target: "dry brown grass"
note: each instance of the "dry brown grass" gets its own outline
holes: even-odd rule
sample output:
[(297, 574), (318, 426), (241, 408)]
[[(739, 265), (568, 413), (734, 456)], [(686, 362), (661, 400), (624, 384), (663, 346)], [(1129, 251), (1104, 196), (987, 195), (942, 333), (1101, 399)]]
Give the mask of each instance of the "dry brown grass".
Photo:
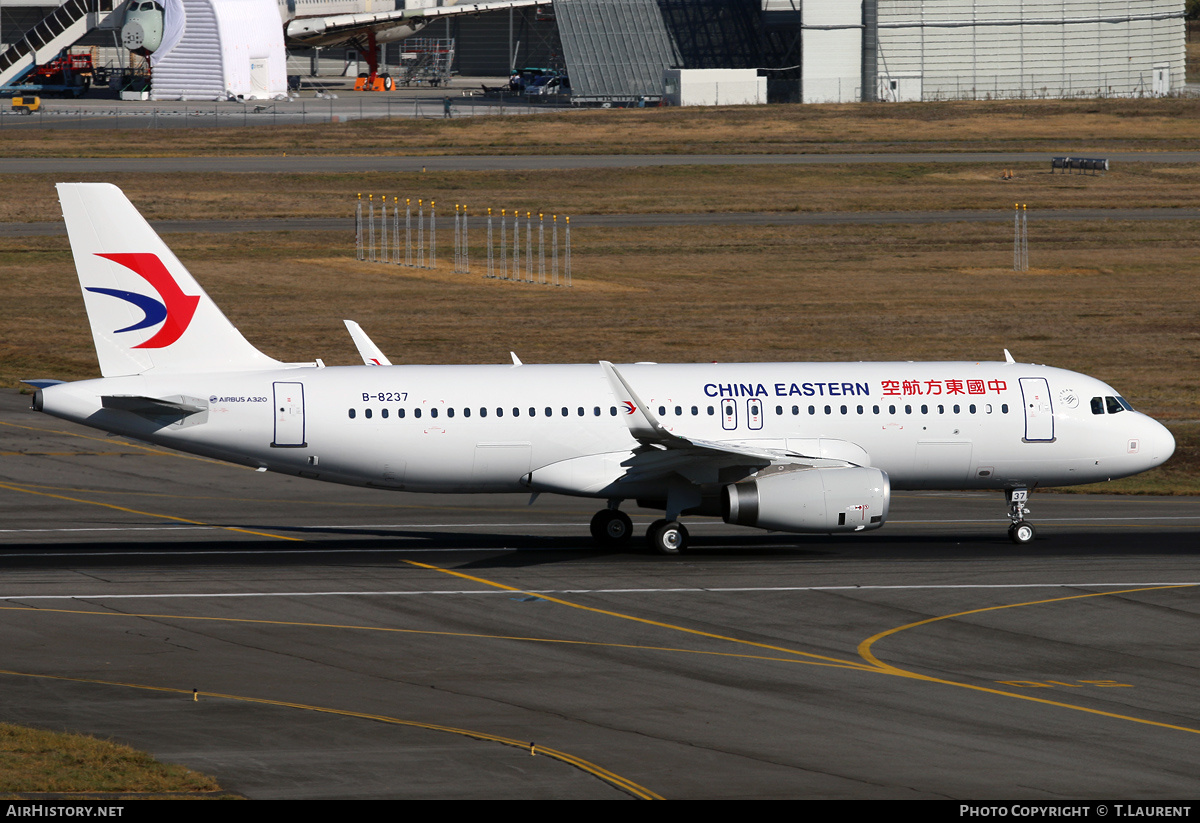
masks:
[(219, 791), (220, 787), (212, 778), (180, 766), (159, 763), (148, 755), (123, 745), (86, 736), (60, 733), (0, 724), (0, 793), (138, 793), (177, 793), (181, 792), (210, 793)]
[[(1006, 346), (1020, 359), (1084, 371), (1109, 381), (1141, 408), (1164, 419), (1195, 419), (1200, 364), (1200, 296), (1192, 273), (1200, 264), (1198, 225), (1184, 223), (1048, 223), (1031, 227), (1031, 275), (1011, 273), (1011, 228), (1004, 223), (854, 227), (706, 227), (663, 229), (597, 229), (575, 233), (575, 289), (513, 284), (481, 278), (484, 250), (475, 249), (475, 274), (454, 276), (444, 254), (438, 274), (352, 261), (351, 239), (345, 235), (175, 236), (169, 239), (178, 254), (251, 340), (272, 355), (289, 361), (323, 357), (329, 364), (358, 362), (340, 320), (357, 319), (396, 362), (503, 362), (513, 348), (528, 362), (769, 360), (998, 359)], [(0, 275), (9, 297), (0, 308), (0, 376), (6, 386), (23, 377), (94, 377), (94, 356), (65, 238), (0, 242)]]
[[(1016, 202), (1026, 203), (1034, 212), (1062, 208), (1200, 208), (1200, 166), (1193, 164), (1118, 163), (1108, 175), (1053, 175), (1043, 164), (1018, 166), (1015, 180), (1002, 180), (1003, 167), (971, 164), (950, 166), (929, 163), (816, 166), (696, 166), (631, 169), (591, 169), (524, 172), (449, 172), (401, 174), (111, 174), (103, 178), (121, 187), (149, 220), (352, 216), (357, 194), (413, 200), (414, 215), (418, 198), (437, 201), (441, 217), (451, 217), (455, 203), (467, 203), (478, 228), (487, 208), (556, 213), (560, 215), (670, 213), (993, 210), (1003, 214)], [(61, 217), (54, 188), (62, 175), (26, 175), (9, 177), (0, 204), (0, 222), (58, 221)]]
[[(566, 111), (533, 116), (351, 122), (316, 126), (261, 126), (248, 129), (134, 130), (93, 133), (94, 140), (64, 139), (52, 132), (34, 131), (8, 132), (4, 152), (11, 156), (184, 156), (359, 153), (363, 154), (722, 153), (967, 150), (1013, 149), (1080, 152), (1126, 149), (1193, 149), (1200, 134), (1200, 100), (1183, 98), (1152, 99), (980, 101), (944, 103), (870, 104)], [(78, 131), (64, 129), (59, 134), (77, 137)]]
[[(1083, 371), (1109, 381), (1140, 408), (1171, 423), (1181, 435), (1181, 455), (1197, 451), (1185, 421), (1196, 420), (1200, 372), (1200, 295), (1193, 272), (1200, 266), (1200, 226), (1192, 222), (1038, 221), (1039, 212), (1061, 207), (1197, 207), (1200, 171), (1196, 165), (1127, 164), (1104, 176), (1064, 176), (1026, 165), (1013, 182), (1000, 181), (1000, 168), (927, 164), (705, 167), (503, 173), (110, 176), (151, 219), (350, 215), (357, 190), (436, 199), (444, 206), (468, 201), (477, 217), (486, 206), (591, 213), (994, 209), (996, 222), (913, 225), (576, 229), (574, 237), (576, 288), (569, 290), (484, 280), (481, 222), (476, 221), (475, 275), (449, 273), (450, 224), (443, 222), (442, 268), (428, 273), (354, 262), (351, 234), (175, 235), (167, 240), (252, 342), (279, 359), (358, 363), (340, 319), (357, 319), (397, 363), (504, 362), (513, 348), (528, 362), (927, 359), (998, 359), (1005, 346), (1019, 359)], [(1196, 135), (1200, 102), (1183, 100), (774, 108), (756, 110), (590, 112), (479, 123), (363, 124), (348, 144), (346, 130), (255, 130), (263, 145), (226, 133), (172, 134), (171, 150), (253, 151), (293, 138), (311, 152), (342, 151), (346, 145), (431, 146), (431, 150), (525, 150), (542, 135), (569, 151), (664, 150), (661, 141), (675, 133), (682, 151), (767, 151), (819, 147), (831, 133), (885, 148), (902, 135), (937, 149), (990, 135), (1000, 144), (1053, 138), (1079, 148), (1099, 129), (1103, 145), (1177, 146), (1180, 134)], [(0, 240), (0, 384), (11, 386), (21, 377), (94, 377), (95, 359), (65, 237)], [(0, 220), (58, 220), (50, 176), (8, 177)], [(1011, 272), (1011, 203), (1030, 203), (1031, 273)], [(96, 141), (99, 153), (138, 152), (140, 139), (122, 132), (119, 147)], [(1193, 487), (1200, 468), (1184, 460)], [(606, 143), (630, 128), (626, 144)], [(524, 137), (500, 140), (500, 128)]]

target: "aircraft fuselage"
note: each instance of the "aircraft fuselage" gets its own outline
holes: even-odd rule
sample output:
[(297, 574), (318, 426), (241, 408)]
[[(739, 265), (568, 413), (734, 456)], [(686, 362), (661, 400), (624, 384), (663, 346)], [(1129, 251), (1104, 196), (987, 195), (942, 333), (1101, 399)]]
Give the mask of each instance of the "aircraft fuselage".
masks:
[[(626, 412), (597, 365), (508, 365), (294, 368), (277, 371), (107, 378), (49, 387), (38, 396), (41, 411), (191, 453), (333, 482), (428, 492), (513, 492), (533, 489), (597, 497), (652, 497), (621, 465), (640, 451), (623, 418)], [(1119, 395), (1099, 380), (1061, 369), (1013, 363), (874, 363), (626, 365), (620, 371), (672, 434), (876, 467), (886, 472), (894, 488), (996, 489), (1089, 483), (1134, 474), (1164, 462), (1175, 446), (1167, 429), (1146, 415), (1104, 402)], [(175, 423), (101, 405), (101, 396), (189, 397), (206, 409)], [(544, 471), (556, 463), (601, 455), (572, 473)], [(712, 476), (714, 485), (731, 479)]]

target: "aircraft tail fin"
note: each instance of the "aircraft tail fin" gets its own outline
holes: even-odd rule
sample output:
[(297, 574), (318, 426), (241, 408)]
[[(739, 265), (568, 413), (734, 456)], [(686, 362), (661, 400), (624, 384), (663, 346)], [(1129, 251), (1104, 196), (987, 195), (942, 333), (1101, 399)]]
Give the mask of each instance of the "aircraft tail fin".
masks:
[(109, 183), (60, 183), (57, 187), (102, 375), (108, 377), (147, 373), (178, 373), (272, 369), (284, 365), (261, 353), (242, 336), (120, 190)]

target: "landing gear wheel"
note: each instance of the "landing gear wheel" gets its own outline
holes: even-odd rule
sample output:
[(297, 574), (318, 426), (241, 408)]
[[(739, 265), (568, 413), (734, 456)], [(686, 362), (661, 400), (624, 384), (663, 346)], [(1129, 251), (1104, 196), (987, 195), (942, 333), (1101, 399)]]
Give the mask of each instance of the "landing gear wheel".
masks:
[(605, 545), (620, 545), (631, 541), (633, 529), (631, 519), (620, 510), (605, 509), (596, 513), (591, 520), (590, 529), (592, 537), (598, 542)]
[(686, 549), (689, 537), (687, 529), (680, 523), (676, 521), (659, 520), (653, 524), (647, 534), (648, 541), (652, 549), (659, 554), (670, 555), (677, 555), (683, 553)]
[(1013, 543), (1020, 545), (1031, 543), (1034, 540), (1036, 532), (1032, 524), (1022, 520), (1015, 523), (1010, 527), (1008, 534)]
[(394, 80), (390, 74), (383, 74), (379, 76), (382, 79), (383, 83), (384, 90), (388, 91), (392, 91), (394, 88)]
[(669, 522), (666, 518), (653, 521), (646, 531), (646, 538), (648, 546), (652, 549), (656, 551), (656, 532)]

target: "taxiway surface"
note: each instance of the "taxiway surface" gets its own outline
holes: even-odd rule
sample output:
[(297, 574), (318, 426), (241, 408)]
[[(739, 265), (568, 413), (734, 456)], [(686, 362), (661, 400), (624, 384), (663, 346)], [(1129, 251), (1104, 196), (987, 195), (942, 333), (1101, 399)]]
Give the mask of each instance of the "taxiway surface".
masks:
[(473, 797), (1186, 798), (1200, 794), (1197, 648), (1200, 636), (1200, 503), (1196, 499), (1037, 494), (1031, 503), (1040, 538), (1025, 548), (1009, 544), (999, 495), (898, 493), (886, 528), (860, 537), (788, 536), (693, 522), (694, 552), (679, 559), (594, 548), (586, 536), (590, 501), (414, 495), (324, 485), (165, 452), (29, 412), (27, 397), (0, 391), (0, 613), (3, 617), (0, 713), (13, 722), (108, 735), (217, 776), (225, 787), (252, 797)]

